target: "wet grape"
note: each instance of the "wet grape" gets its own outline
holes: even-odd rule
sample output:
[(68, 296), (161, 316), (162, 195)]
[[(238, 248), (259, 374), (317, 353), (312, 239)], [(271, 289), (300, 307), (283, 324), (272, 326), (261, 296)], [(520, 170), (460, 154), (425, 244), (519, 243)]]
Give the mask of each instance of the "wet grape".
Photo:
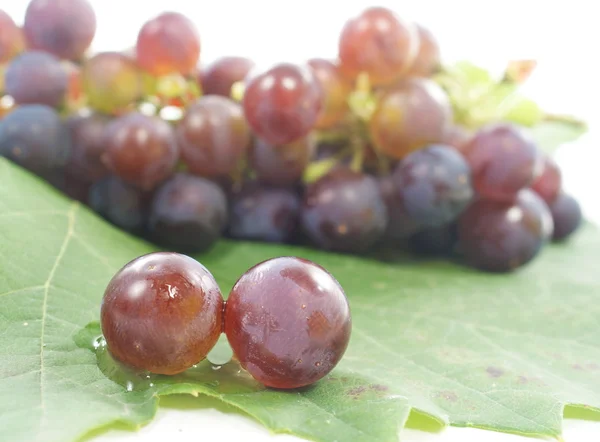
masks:
[(479, 130), (465, 149), (464, 153), (472, 169), (473, 181), (476, 192), (482, 197), (502, 201), (511, 201), (520, 190), (529, 186), (542, 171), (543, 159), (534, 141), (522, 130), (514, 125), (503, 123), (489, 125)]
[(474, 267), (493, 272), (506, 272), (511, 271), (528, 263), (537, 255), (552, 234), (553, 228), (552, 216), (545, 202), (532, 191), (525, 189), (517, 194), (513, 202), (484, 200), (479, 200), (470, 206), (460, 218), (458, 226), (459, 246), (467, 262)]
[(227, 56), (216, 60), (201, 70), (200, 77), (200, 82), (204, 95), (219, 95), (231, 98), (231, 87), (237, 82), (243, 81), (251, 70), (255, 65), (253, 61), (245, 57), (231, 56)]
[(416, 57), (410, 69), (410, 74), (415, 76), (428, 77), (435, 73), (439, 69), (441, 64), (440, 57), (440, 50), (438, 41), (431, 31), (427, 28), (419, 24), (416, 24), (416, 28), (419, 36), (419, 49)]
[(263, 73), (256, 74), (247, 84), (243, 100), (244, 112), (250, 126), (258, 136), (273, 144), (286, 144), (305, 136), (315, 125), (322, 107), (322, 90), (311, 70), (306, 67), (285, 63), (279, 64)]
[(29, 48), (43, 50), (63, 59), (78, 60), (83, 56), (93, 40), (96, 30), (96, 16), (90, 3), (86, 0), (31, 0), (27, 9), (23, 28)]
[(11, 17), (4, 11), (0, 9), (0, 65), (9, 61), (23, 49), (23, 38), (21, 30), (15, 23)]
[(183, 118), (177, 126), (176, 133), (182, 157), (190, 172), (203, 176), (213, 178), (231, 175), (242, 160), (251, 140), (251, 134), (240, 105), (228, 98), (219, 96), (206, 96), (201, 98), (187, 108)]
[(376, 147), (382, 152), (394, 158), (403, 158), (411, 152), (430, 144), (441, 142), (452, 121), (452, 109), (448, 98), (444, 91), (434, 82), (428, 79), (410, 78), (398, 84), (383, 94), (369, 123), (369, 132)]
[(228, 298), (225, 314), (225, 333), (235, 355), (242, 365), (255, 379), (269, 387), (284, 389), (297, 388), (313, 384), (328, 374), (343, 357), (351, 335), (351, 313), (342, 287), (324, 268), (308, 260), (292, 257), (280, 257), (263, 262), (248, 270), (235, 284)]
[(140, 371), (169, 375), (180, 373), (203, 360), (216, 343), (222, 329), (223, 300), (220, 289), (211, 273), (200, 263), (189, 257), (175, 253), (155, 252), (135, 259), (120, 269), (107, 286), (101, 306), (101, 327), (110, 353), (118, 361)]
[(355, 79), (359, 74), (364, 73), (368, 74), (371, 84), (376, 85), (390, 84), (397, 80), (406, 73), (413, 63), (417, 54), (419, 41), (417, 30), (413, 24), (398, 17), (395, 13), (388, 9), (380, 7), (373, 7), (366, 10), (346, 23), (340, 35), (339, 46), (339, 55), (341, 70), (349, 78)]
[(110, 122), (105, 131), (106, 152), (103, 156), (103, 160), (111, 171), (125, 181), (138, 187), (143, 190), (151, 190), (173, 174), (179, 155), (179, 149), (171, 126), (160, 118), (148, 116), (134, 112), (120, 117)]
[(12, 111), (0, 121), (0, 154), (23, 167), (43, 177), (47, 178), (67, 163), (70, 152), (70, 143), (68, 131), (55, 110), (45, 105), (32, 104), (21, 106)]
[(273, 145), (257, 137), (250, 152), (250, 162), (256, 174), (257, 179), (263, 183), (274, 186), (291, 186), (299, 182), (302, 177), (304, 171), (308, 165), (315, 147), (313, 137), (307, 136), (285, 145)]
[(301, 218), (303, 231), (319, 248), (343, 252), (358, 252), (365, 251), (379, 240), (384, 233), (388, 222), (387, 210), (375, 179), (367, 175), (344, 168), (336, 168), (315, 182), (309, 185), (305, 192)]
[(471, 202), (474, 193), (471, 181), (471, 174), (469, 166), (463, 157), (454, 149), (448, 146), (438, 145), (432, 145), (408, 155), (395, 169), (393, 173), (393, 179), (409, 217), (421, 226), (434, 227), (446, 224), (454, 220), (467, 206)]
[(531, 185), (531, 189), (535, 191), (549, 206), (556, 200), (560, 193), (562, 188), (562, 175), (558, 166), (550, 156), (544, 154), (543, 163), (543, 168), (542, 172)]
[(96, 110), (107, 113), (111, 113), (122, 110), (135, 102), (142, 95), (142, 78), (138, 67), (132, 59), (118, 52), (105, 52), (97, 54), (85, 61), (82, 71), (82, 85), (88, 101), (89, 106)]
[(323, 91), (323, 105), (315, 127), (318, 129), (325, 129), (330, 128), (343, 121), (346, 116), (349, 109), (347, 100), (352, 88), (351, 82), (342, 76), (338, 65), (331, 61), (324, 59), (315, 58), (308, 61), (308, 65), (312, 70)]
[(180, 74), (187, 75), (194, 71), (198, 62), (201, 47), (199, 34), (194, 23), (182, 14), (174, 12), (165, 12), (145, 23), (138, 35), (136, 50), (137, 61), (140, 66), (154, 76), (163, 76), (171, 74)]
[(72, 176), (87, 182), (93, 182), (106, 177), (109, 173), (108, 169), (101, 158), (105, 151), (105, 130), (110, 121), (108, 117), (101, 114), (94, 113), (90, 114), (75, 114), (68, 119), (67, 124), (70, 134), (72, 146), (71, 153), (67, 167)]
[(229, 234), (232, 238), (248, 240), (258, 240), (268, 242), (285, 242), (292, 238), (296, 231), (298, 225), (300, 209), (300, 199), (297, 193), (290, 189), (272, 188), (259, 185), (249, 185), (233, 196), (231, 204), (231, 219), (229, 227)]
[(228, 212), (226, 196), (222, 189), (216, 184), (206, 179), (187, 174), (179, 173), (166, 182), (157, 190), (152, 203), (149, 222), (149, 236), (160, 245), (184, 252), (199, 252), (208, 249), (221, 235), (225, 230), (228, 220)]
[(581, 207), (575, 198), (565, 193), (560, 193), (554, 200), (550, 206), (550, 209), (554, 223), (553, 240), (560, 241), (567, 239), (571, 235), (581, 226), (583, 218)]
[(15, 58), (9, 63), (5, 75), (5, 92), (13, 98), (17, 104), (43, 104), (53, 107), (59, 107), (65, 100), (68, 86), (68, 75), (58, 59), (52, 55), (39, 51), (26, 51)]

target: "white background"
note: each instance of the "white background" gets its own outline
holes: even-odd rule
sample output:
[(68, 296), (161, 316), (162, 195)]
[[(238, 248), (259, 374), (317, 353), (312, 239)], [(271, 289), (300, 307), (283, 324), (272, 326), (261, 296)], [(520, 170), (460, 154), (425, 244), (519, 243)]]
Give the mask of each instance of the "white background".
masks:
[[(597, 2), (589, 0), (551, 1), (523, 0), (432, 0), (392, 1), (384, 0), (376, 4), (390, 7), (401, 15), (418, 21), (431, 28), (440, 40), (444, 61), (468, 59), (500, 72), (509, 59), (536, 58), (540, 65), (526, 88), (527, 93), (550, 111), (575, 114), (591, 123), (591, 132), (579, 142), (560, 151), (559, 158), (565, 166), (566, 187), (583, 200), (587, 216), (600, 222), (600, 204), (596, 203), (600, 160), (600, 86), (600, 27), (598, 23)], [(133, 45), (139, 28), (145, 20), (167, 9), (183, 12), (197, 23), (202, 39), (202, 62), (206, 63), (222, 55), (247, 55), (262, 63), (281, 61), (300, 61), (314, 56), (335, 57), (338, 34), (346, 18), (375, 3), (363, 0), (246, 1), (212, 0), (202, 2), (195, 0), (91, 0), (97, 11), (99, 28), (93, 46), (95, 50), (119, 50)], [(227, 410), (212, 408), (218, 404), (196, 401), (192, 409), (161, 408), (154, 422), (137, 433), (114, 431), (99, 436), (96, 441), (149, 442), (173, 442), (243, 438), (244, 442), (268, 440), (292, 441), (297, 439), (290, 436), (273, 436), (253, 421)], [(526, 439), (515, 436), (470, 429), (449, 428), (438, 435), (405, 429), (403, 441), (462, 442), (480, 441), (515, 442)], [(600, 423), (567, 419), (565, 423), (565, 442), (600, 441)], [(26, 0), (1, 0), (0, 6), (20, 22), (27, 5)]]

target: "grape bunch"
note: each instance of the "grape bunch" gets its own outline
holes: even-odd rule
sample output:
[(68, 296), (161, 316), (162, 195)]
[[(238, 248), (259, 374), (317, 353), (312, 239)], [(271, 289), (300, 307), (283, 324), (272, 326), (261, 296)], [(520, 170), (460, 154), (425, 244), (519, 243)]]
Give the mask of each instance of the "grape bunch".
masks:
[[(90, 207), (113, 224), (168, 249), (187, 253), (207, 251), (221, 236), (241, 240), (305, 244), (338, 253), (362, 254), (389, 248), (451, 257), (482, 270), (507, 273), (531, 261), (550, 240), (565, 240), (580, 226), (582, 216), (578, 202), (562, 190), (560, 169), (532, 140), (528, 127), (503, 118), (469, 114), (449, 88), (438, 42), (430, 30), (383, 7), (371, 7), (347, 21), (340, 33), (337, 58), (315, 58), (301, 64), (284, 62), (261, 69), (244, 56), (225, 56), (207, 64), (200, 64), (201, 40), (193, 21), (181, 14), (168, 11), (149, 20), (141, 27), (135, 44), (118, 52), (90, 52), (96, 26), (96, 15), (87, 0), (31, 0), (21, 27), (0, 10), (0, 153)], [(523, 82), (531, 65), (511, 63), (500, 85), (505, 88)]]

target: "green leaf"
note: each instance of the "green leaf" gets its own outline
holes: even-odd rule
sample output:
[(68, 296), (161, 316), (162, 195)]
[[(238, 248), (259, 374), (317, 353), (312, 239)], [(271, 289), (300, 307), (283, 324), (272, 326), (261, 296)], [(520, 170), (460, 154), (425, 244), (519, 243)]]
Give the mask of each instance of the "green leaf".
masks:
[(537, 140), (540, 147), (546, 152), (551, 154), (562, 145), (576, 140), (587, 132), (586, 125), (578, 121), (567, 118), (557, 118), (555, 119), (548, 119), (538, 124), (530, 129), (533, 137)]
[(558, 436), (565, 404), (575, 404), (595, 410), (600, 406), (600, 340), (598, 291), (600, 275), (596, 268), (600, 247), (600, 232), (590, 226), (569, 245), (549, 247), (531, 266), (511, 275), (487, 275), (446, 262), (426, 261), (381, 262), (299, 248), (222, 241), (209, 253), (198, 257), (214, 274), (225, 293), (246, 269), (265, 258), (291, 254), (305, 257), (326, 266), (344, 285), (351, 303), (354, 327), (350, 347), (339, 367), (313, 387), (291, 392), (279, 392), (263, 388), (232, 362), (217, 369), (206, 362), (180, 376), (137, 379), (113, 364), (104, 351), (92, 352), (92, 343), (98, 334), (99, 304), (106, 284), (116, 270), (132, 258), (154, 250), (152, 246), (120, 232), (17, 167), (0, 160), (0, 329), (0, 429), (13, 440), (54, 442), (75, 440), (93, 429), (118, 422), (135, 428), (153, 418), (159, 395), (187, 393), (210, 395), (259, 420), (273, 431), (290, 433), (315, 440), (394, 441), (413, 408), (443, 423), (529, 434)]

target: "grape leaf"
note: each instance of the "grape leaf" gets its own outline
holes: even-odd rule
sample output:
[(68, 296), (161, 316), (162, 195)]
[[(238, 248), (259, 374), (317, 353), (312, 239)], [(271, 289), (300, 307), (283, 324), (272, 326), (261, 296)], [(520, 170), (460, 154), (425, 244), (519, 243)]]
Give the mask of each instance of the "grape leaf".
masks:
[(364, 258), (341, 256), (307, 249), (221, 241), (213, 251), (198, 257), (214, 274), (225, 293), (248, 267), (267, 257), (293, 254), (315, 260), (329, 269), (345, 287), (351, 303), (354, 327), (350, 347), (340, 366), (316, 386), (288, 393), (264, 389), (231, 362), (216, 370), (207, 361), (179, 377), (156, 377), (127, 389), (123, 372), (102, 370), (102, 362), (90, 348), (98, 329), (99, 304), (105, 285), (117, 269), (135, 256), (154, 250), (151, 245), (124, 234), (22, 170), (2, 160), (0, 164), (0, 312), (0, 439), (53, 442), (75, 440), (96, 428), (119, 422), (134, 428), (149, 421), (156, 411), (158, 396), (178, 393), (207, 394), (228, 403), (274, 430), (316, 440), (394, 441), (412, 409), (418, 410), (443, 423), (535, 435), (560, 435), (564, 404), (576, 404), (597, 411), (600, 406), (600, 339), (598, 291), (600, 275), (595, 266), (600, 248), (600, 232), (590, 226), (569, 245), (549, 247), (532, 265), (512, 275), (487, 275), (445, 262), (408, 260), (384, 263)]

